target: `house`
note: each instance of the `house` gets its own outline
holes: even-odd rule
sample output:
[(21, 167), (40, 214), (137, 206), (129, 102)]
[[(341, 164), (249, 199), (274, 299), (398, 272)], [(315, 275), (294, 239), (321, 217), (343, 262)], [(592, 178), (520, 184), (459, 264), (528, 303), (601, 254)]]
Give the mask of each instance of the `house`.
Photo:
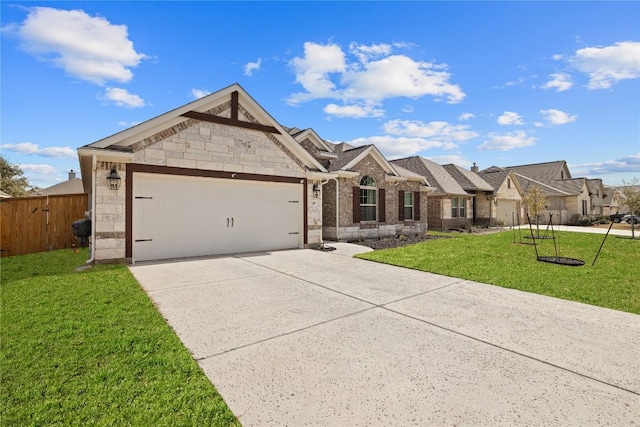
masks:
[(0, 199), (12, 198), (12, 196), (2, 191), (0, 191)]
[(600, 199), (597, 206), (601, 206), (604, 191), (601, 183), (592, 185), (592, 189), (597, 190), (598, 194), (594, 193), (593, 198), (589, 188), (589, 184), (587, 178), (572, 178), (568, 167), (565, 161), (550, 162), (515, 166), (510, 166), (506, 168), (514, 172), (525, 193), (534, 186), (538, 186), (546, 196), (547, 206), (541, 215), (547, 218), (553, 214), (555, 224), (568, 224), (574, 216), (596, 214), (597, 210), (593, 199)]
[[(90, 199), (92, 226), (91, 263), (125, 259), (131, 262), (255, 251), (315, 247), (322, 243), (323, 193), (321, 184), (341, 179), (338, 173), (331, 173), (273, 118), (238, 83), (125, 130), (78, 149), (84, 188)], [(394, 171), (390, 169), (374, 178), (385, 186), (404, 180)], [(359, 172), (353, 170), (350, 183)], [(395, 177), (386, 182), (386, 175)], [(309, 132), (309, 138), (317, 138)]]
[(590, 197), (590, 215), (605, 215), (604, 211), (605, 209), (606, 191), (603, 182), (599, 177), (594, 179), (586, 179), (586, 182)]
[(85, 193), (84, 189), (82, 179), (76, 177), (75, 171), (71, 170), (68, 174), (68, 180), (43, 189), (33, 190), (29, 195), (50, 195), (81, 194)]
[(492, 208), (491, 201), (494, 200), (493, 194), (494, 190), (492, 186), (486, 182), (483, 178), (478, 175), (478, 169), (475, 163), (471, 171), (453, 164), (444, 165), (443, 167), (458, 184), (469, 194), (474, 196), (470, 199), (471, 205), (472, 225), (484, 226), (495, 225), (492, 215), (496, 214)]
[(322, 219), (324, 239), (353, 241), (370, 238), (377, 238), (402, 234), (411, 234), (426, 233), (428, 220), (423, 213), (427, 211), (427, 194), (432, 190), (425, 177), (388, 162), (375, 146), (369, 145), (356, 148), (345, 143), (335, 144), (326, 142), (310, 129), (302, 131), (293, 127), (289, 133), (334, 177), (322, 182), (323, 194)]
[(439, 230), (457, 229), (473, 224), (473, 212), (472, 207), (474, 195), (467, 192), (451, 175), (445, 167), (425, 158), (417, 156), (393, 160), (391, 164), (408, 170), (425, 178), (432, 190), (429, 195), (429, 202), (427, 206), (427, 220), (430, 229)]
[(478, 172), (479, 176), (493, 188), (492, 196), (488, 198), (489, 209), (491, 221), (491, 225), (504, 225), (509, 226), (522, 224), (526, 222), (524, 214), (522, 198), (525, 192), (513, 171), (495, 166), (491, 167)]
[(604, 186), (605, 196), (602, 203), (603, 215), (611, 215), (619, 213), (623, 213), (624, 204), (622, 195), (616, 187)]

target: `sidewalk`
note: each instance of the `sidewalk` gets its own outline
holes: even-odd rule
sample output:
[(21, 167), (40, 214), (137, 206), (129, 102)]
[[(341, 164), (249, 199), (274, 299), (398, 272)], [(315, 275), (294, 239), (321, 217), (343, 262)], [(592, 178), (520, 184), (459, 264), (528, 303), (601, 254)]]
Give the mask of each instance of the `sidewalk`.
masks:
[[(608, 229), (604, 228), (599, 228), (587, 226), (577, 226), (557, 225), (553, 225), (553, 230), (558, 231), (579, 232), (583, 233), (606, 234)], [(621, 230), (612, 228), (609, 233), (611, 235), (624, 236), (629, 237), (633, 236), (631, 230)], [(640, 226), (636, 226), (635, 233), (636, 238), (640, 238)], [(523, 225), (514, 228), (518, 228), (529, 231), (529, 225)], [(540, 230), (545, 230), (548, 226), (545, 224), (540, 224)], [(535, 230), (537, 226), (532, 225), (533, 229)]]

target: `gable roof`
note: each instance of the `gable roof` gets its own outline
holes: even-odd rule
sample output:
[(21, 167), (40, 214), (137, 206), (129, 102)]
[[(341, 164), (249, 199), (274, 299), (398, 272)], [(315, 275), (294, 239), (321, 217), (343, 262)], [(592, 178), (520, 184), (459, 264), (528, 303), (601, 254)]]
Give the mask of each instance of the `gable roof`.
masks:
[(471, 192), (480, 191), (493, 192), (493, 187), (485, 181), (476, 173), (467, 170), (459, 166), (452, 164), (448, 164), (443, 166), (446, 171), (456, 180), (465, 191)]
[(319, 150), (328, 152), (333, 154), (333, 144), (329, 144), (325, 141), (311, 128), (300, 130), (296, 128), (292, 128), (291, 130), (298, 130), (294, 133), (289, 132), (294, 138), (297, 142), (301, 142), (307, 139), (313, 143)]
[[(91, 155), (118, 155), (126, 158), (128, 153), (133, 153), (136, 143), (189, 120), (221, 120), (223, 124), (234, 122), (242, 122), (245, 126), (256, 130), (268, 132), (305, 165), (309, 171), (327, 172), (324, 167), (294, 139), (289, 130), (284, 128), (245, 91), (237, 82), (225, 88), (115, 134), (84, 146), (78, 149), (83, 176), (91, 177)], [(216, 115), (214, 109), (229, 102), (233, 105), (236, 99), (237, 104), (244, 109), (251, 120), (239, 114), (231, 119), (226, 117), (228, 108), (220, 115)]]
[(71, 179), (37, 191), (37, 195), (52, 195), (75, 194), (80, 194), (84, 193), (84, 189), (82, 179), (78, 178), (71, 178)]
[(430, 186), (434, 187), (435, 191), (431, 195), (469, 195), (452, 176), (447, 171), (444, 167), (428, 159), (418, 156), (414, 156), (407, 158), (392, 160), (391, 164), (400, 166), (425, 177)]
[(478, 172), (478, 175), (493, 188), (494, 191), (497, 191), (504, 182), (511, 172), (507, 169), (495, 166), (491, 167)]
[(534, 180), (549, 184), (550, 183), (556, 180), (563, 179), (572, 179), (570, 172), (564, 160), (550, 162), (510, 166), (506, 167), (506, 169), (510, 169), (517, 173), (517, 174), (526, 176)]
[(338, 153), (338, 158), (329, 161), (328, 171), (332, 172), (341, 170), (346, 171), (352, 170), (352, 168), (366, 157), (366, 156), (371, 155), (374, 159), (383, 169), (387, 174), (395, 176), (400, 176), (398, 173), (374, 145), (367, 145)]

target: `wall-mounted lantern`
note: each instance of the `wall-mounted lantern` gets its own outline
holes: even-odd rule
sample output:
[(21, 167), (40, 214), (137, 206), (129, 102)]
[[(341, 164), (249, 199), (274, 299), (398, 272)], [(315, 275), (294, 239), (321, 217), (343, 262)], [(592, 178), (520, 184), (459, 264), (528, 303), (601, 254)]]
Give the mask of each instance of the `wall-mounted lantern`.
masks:
[(121, 180), (121, 179), (115, 167), (113, 167), (109, 173), (106, 178), (109, 189), (113, 190), (117, 190), (120, 188)]
[(318, 199), (320, 196), (321, 192), (320, 187), (318, 183), (314, 183), (312, 189), (314, 198)]

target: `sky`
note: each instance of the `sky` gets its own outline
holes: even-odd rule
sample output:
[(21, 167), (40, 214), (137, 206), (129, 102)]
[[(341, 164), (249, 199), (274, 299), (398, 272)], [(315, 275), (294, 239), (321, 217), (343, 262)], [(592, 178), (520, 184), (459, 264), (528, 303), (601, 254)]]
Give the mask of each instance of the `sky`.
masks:
[(67, 179), (69, 170), (79, 171), (77, 149), (238, 82), (280, 125), (313, 129), (325, 140), (355, 145), (375, 144), (388, 159), (419, 155), (440, 163), (484, 168), (566, 160), (574, 177), (602, 178), (605, 184), (618, 185), (640, 176), (640, 2), (183, 2), (113, 1), (17, 2), (1, 0), (0, 151), (11, 163), (19, 165), (32, 185), (45, 188)]

